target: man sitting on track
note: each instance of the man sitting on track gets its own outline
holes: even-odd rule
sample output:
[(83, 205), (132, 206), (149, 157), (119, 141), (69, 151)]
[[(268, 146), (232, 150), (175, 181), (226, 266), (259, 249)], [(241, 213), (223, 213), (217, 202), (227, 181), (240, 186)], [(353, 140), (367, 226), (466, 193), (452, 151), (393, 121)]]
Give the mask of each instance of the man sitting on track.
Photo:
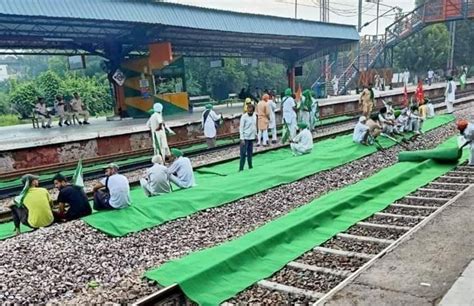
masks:
[(146, 176), (140, 179), (140, 184), (145, 194), (149, 197), (171, 192), (168, 176), (167, 169), (163, 164), (163, 160), (161, 155), (155, 155), (152, 159), (153, 166), (146, 170)]
[(294, 139), (290, 140), (290, 146), (294, 156), (296, 156), (310, 153), (312, 151), (313, 145), (313, 140), (311, 131), (308, 128), (308, 124), (305, 122), (299, 122), (297, 127), (301, 130), (300, 131), (296, 137)]
[[(84, 191), (82, 187), (72, 185), (68, 183), (66, 177), (59, 173), (53, 177), (53, 182), (55, 186), (59, 191), (57, 201), (59, 209), (58, 213), (55, 213), (55, 219), (58, 221), (68, 221), (77, 219), (91, 214), (92, 211), (87, 196)], [(66, 210), (66, 204), (69, 207)]]
[(15, 199), (15, 204), (9, 208), (12, 210), (12, 216), (15, 227), (16, 235), (20, 234), (20, 223), (32, 228), (35, 229), (48, 226), (53, 223), (54, 219), (51, 207), (52, 203), (48, 191), (44, 188), (39, 188), (39, 177), (31, 174), (26, 174), (20, 179), (25, 186), (24, 191), (20, 196)]
[(470, 156), (468, 165), (470, 166), (474, 166), (474, 124), (470, 123), (466, 120), (462, 119), (457, 121), (457, 127), (461, 134), (464, 138), (465, 142), (462, 145), (462, 147), (469, 145), (470, 147)]
[(116, 163), (110, 163), (105, 170), (106, 177), (104, 178), (93, 187), (94, 197), (94, 210), (105, 210), (125, 208), (131, 204), (130, 195), (130, 189), (128, 179), (124, 176), (118, 173), (119, 167)]
[(171, 149), (171, 154), (170, 161), (172, 164), (168, 167), (167, 172), (169, 176), (171, 182), (175, 183), (178, 187), (183, 188), (190, 188), (195, 185), (194, 178), (193, 170), (191, 162), (189, 158), (183, 156), (183, 152), (178, 149)]
[(366, 124), (367, 120), (365, 116), (361, 116), (358, 121), (354, 129), (353, 136), (353, 140), (356, 144), (357, 143), (365, 145), (368, 145), (369, 132), (369, 128)]

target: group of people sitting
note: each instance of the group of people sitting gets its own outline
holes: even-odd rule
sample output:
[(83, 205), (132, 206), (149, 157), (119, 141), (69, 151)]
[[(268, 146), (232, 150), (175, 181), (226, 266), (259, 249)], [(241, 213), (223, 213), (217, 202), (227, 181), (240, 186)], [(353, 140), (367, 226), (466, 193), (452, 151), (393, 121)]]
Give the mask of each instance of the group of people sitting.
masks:
[[(52, 128), (52, 120), (54, 116), (59, 117), (59, 122), (58, 124), (61, 128), (64, 125), (68, 126), (77, 120), (80, 125), (83, 124), (88, 125), (89, 113), (86, 106), (76, 91), (70, 101), (65, 101), (62, 95), (56, 95), (53, 108), (48, 108), (43, 97), (38, 97), (34, 112), (34, 116), (40, 120), (42, 128)], [(79, 116), (83, 116), (83, 121), (79, 121)]]
[(62, 222), (77, 219), (91, 214), (92, 210), (87, 197), (82, 187), (73, 185), (68, 182), (65, 176), (58, 174), (53, 177), (53, 181), (54, 185), (59, 191), (57, 199), (53, 201), (47, 189), (39, 187), (39, 177), (31, 174), (27, 174), (22, 177), (21, 181), (25, 186), (25, 192), (20, 195), (10, 207), (15, 228), (16, 234), (20, 234), (20, 224), (23, 224), (31, 228), (35, 229), (48, 226), (55, 222)]
[[(353, 141), (360, 144), (369, 145), (373, 144), (376, 139), (379, 135), (390, 137), (403, 134), (405, 132), (414, 132), (416, 135), (421, 134), (423, 123), (427, 118), (435, 117), (434, 107), (430, 101), (425, 98), (423, 102), (418, 104), (415, 100), (408, 105), (398, 110), (393, 109), (392, 100), (383, 101), (384, 105), (378, 112), (371, 113), (368, 118), (363, 114), (359, 119), (354, 129), (353, 136)], [(365, 111), (368, 108), (363, 106)]]
[[(31, 174), (25, 174), (21, 180), (25, 187), (24, 191), (9, 207), (11, 211), (16, 233), (20, 234), (20, 225), (23, 224), (34, 229), (48, 226), (55, 222), (66, 222), (86, 216), (92, 213), (91, 205), (83, 187), (71, 184), (63, 174), (56, 174), (53, 178), (54, 185), (59, 191), (57, 199), (53, 201), (47, 189), (39, 187), (39, 177)], [(153, 166), (146, 170), (145, 176), (140, 179), (141, 186), (148, 197), (172, 192), (171, 182), (182, 188), (190, 188), (195, 185), (191, 162), (179, 149), (171, 149), (171, 154), (168, 158), (169, 166), (165, 166), (161, 156), (157, 155), (152, 158)], [(93, 189), (93, 210), (109, 210), (126, 208), (131, 204), (130, 185), (127, 177), (119, 173), (119, 165), (110, 162), (105, 168), (105, 177), (94, 184)]]

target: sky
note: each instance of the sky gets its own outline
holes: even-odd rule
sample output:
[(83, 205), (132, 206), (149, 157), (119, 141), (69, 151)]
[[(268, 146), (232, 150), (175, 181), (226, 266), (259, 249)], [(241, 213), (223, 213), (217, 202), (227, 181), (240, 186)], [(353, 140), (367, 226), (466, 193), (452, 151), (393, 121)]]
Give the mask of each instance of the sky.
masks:
[[(295, 17), (295, 0), (164, 0), (167, 2), (171, 2), (190, 5), (235, 11), (293, 18)], [(329, 22), (354, 25), (357, 26), (358, 20), (358, 0), (329, 0), (331, 13), (330, 11)], [(298, 4), (298, 18), (315, 21), (319, 21), (320, 15), (320, 0), (296, 0)], [(394, 6), (398, 6), (402, 8), (405, 13), (415, 9), (414, 0), (380, 0), (380, 15)], [(363, 0), (363, 10), (362, 25), (376, 18), (376, 3), (369, 3)], [(379, 34), (384, 33), (385, 27), (394, 22), (394, 10), (385, 16), (379, 18)], [(375, 21), (361, 31), (363, 35), (368, 34), (375, 35), (376, 31), (376, 23)], [(375, 2), (378, 0), (369, 0)]]

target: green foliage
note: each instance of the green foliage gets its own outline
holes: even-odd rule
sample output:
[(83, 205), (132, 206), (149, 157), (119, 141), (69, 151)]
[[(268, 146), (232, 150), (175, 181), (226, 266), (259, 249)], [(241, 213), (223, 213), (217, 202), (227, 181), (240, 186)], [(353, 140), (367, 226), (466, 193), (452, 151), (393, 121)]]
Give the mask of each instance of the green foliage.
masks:
[(226, 99), (229, 92), (237, 92), (246, 85), (247, 78), (245, 74), (241, 69), (240, 64), (237, 59), (226, 59), (224, 67), (214, 68), (208, 73), (206, 82), (208, 86), (207, 90), (215, 97), (218, 99)]
[(474, 53), (474, 43), (473, 45), (474, 37), (474, 20), (461, 20), (456, 22), (456, 34), (454, 60), (456, 66), (465, 65), (474, 66), (474, 57), (472, 56)]
[(430, 68), (437, 69), (445, 67), (449, 50), (449, 34), (445, 24), (435, 24), (424, 29), (420, 32), (413, 35), (402, 42), (394, 49), (395, 65), (399, 70), (406, 68), (417, 73), (424, 72)]
[(16, 125), (22, 123), (18, 116), (10, 114), (6, 114), (8, 115), (0, 115), (0, 126), (7, 126)]
[(7, 114), (11, 112), (11, 108), (8, 100), (8, 96), (6, 93), (2, 92), (0, 92), (0, 114)]
[(61, 80), (57, 74), (51, 70), (48, 70), (40, 75), (35, 81), (36, 86), (38, 89), (42, 97), (44, 97), (48, 106), (53, 106), (54, 104), (55, 96), (59, 93), (61, 82)]
[(40, 94), (36, 88), (35, 83), (28, 81), (23, 83), (16, 86), (11, 92), (9, 98), (9, 103), (22, 118), (26, 118), (31, 116), (32, 110), (33, 107), (37, 98)]
[(48, 58), (48, 71), (52, 72), (55, 74), (60, 77), (64, 77), (65, 74), (67, 70), (67, 58), (63, 56), (52, 56)]

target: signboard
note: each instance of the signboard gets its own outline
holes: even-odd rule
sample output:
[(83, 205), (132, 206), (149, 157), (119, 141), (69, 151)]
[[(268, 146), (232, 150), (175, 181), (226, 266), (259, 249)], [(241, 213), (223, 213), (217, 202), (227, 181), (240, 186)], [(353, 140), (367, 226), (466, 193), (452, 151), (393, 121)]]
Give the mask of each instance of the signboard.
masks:
[(149, 80), (145, 78), (141, 78), (139, 82), (140, 91), (143, 98), (146, 99), (150, 97), (150, 87)]
[(84, 55), (75, 55), (77, 56), (72, 56), (68, 57), (68, 65), (70, 70), (77, 70), (84, 69), (86, 68), (85, 59)]
[(126, 80), (124, 73), (119, 69), (118, 68), (112, 77), (115, 82), (120, 86), (124, 86), (123, 85), (125, 82), (125, 78)]
[(220, 60), (216, 60), (210, 61), (210, 67), (213, 68), (223, 67), (224, 65), (224, 60), (222, 59), (218, 59)]

